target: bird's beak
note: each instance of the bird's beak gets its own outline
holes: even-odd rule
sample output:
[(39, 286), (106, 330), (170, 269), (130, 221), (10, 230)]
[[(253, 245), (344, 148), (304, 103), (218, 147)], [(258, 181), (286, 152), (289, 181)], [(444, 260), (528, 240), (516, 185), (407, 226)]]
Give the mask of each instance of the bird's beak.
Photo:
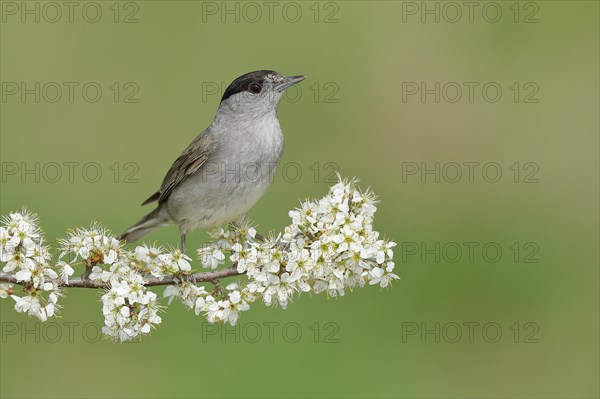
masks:
[(284, 77), (282, 82), (276, 85), (275, 88), (280, 91), (283, 91), (293, 85), (305, 79), (305, 76), (299, 75), (295, 76), (290, 76)]

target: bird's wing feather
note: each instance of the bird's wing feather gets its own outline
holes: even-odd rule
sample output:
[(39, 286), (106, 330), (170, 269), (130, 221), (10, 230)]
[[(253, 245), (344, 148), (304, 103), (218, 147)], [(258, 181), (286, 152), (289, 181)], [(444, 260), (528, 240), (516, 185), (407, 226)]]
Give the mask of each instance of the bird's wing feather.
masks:
[(214, 148), (210, 135), (205, 131), (196, 137), (194, 140), (175, 161), (167, 173), (161, 185), (160, 189), (146, 200), (142, 205), (158, 200), (159, 204), (165, 201), (176, 187), (185, 179), (200, 169), (209, 158)]
[(158, 200), (160, 196), (160, 191), (157, 191), (144, 201), (141, 205), (143, 206)]

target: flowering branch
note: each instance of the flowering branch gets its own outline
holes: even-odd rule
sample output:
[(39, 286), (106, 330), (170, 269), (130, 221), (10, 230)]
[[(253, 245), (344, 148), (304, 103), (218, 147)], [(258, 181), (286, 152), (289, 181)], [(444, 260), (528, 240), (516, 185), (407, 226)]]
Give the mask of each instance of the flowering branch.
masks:
[[(201, 282), (211, 282), (223, 278), (239, 275), (236, 265), (228, 268), (207, 272), (199, 272), (191, 275), (186, 279), (190, 282), (196, 283)], [(100, 281), (82, 278), (70, 279), (66, 282), (61, 282), (57, 285), (61, 288), (65, 288), (69, 287), (74, 288), (109, 288), (111, 284)], [(148, 278), (144, 283), (145, 286), (158, 286), (174, 284), (178, 284), (178, 279), (174, 276), (166, 276), (163, 278)], [(10, 273), (0, 272), (0, 282), (15, 284), (25, 285), (25, 283), (19, 281)]]
[[(393, 253), (394, 242), (380, 239), (372, 224), (377, 202), (374, 193), (359, 191), (356, 180), (345, 181), (341, 180), (319, 201), (306, 200), (298, 209), (289, 212), (292, 222), (281, 234), (266, 238), (257, 234), (256, 230), (245, 221), (231, 224), (227, 229), (219, 228), (209, 233), (215, 240), (196, 251), (203, 266), (211, 271), (193, 273), (189, 258), (178, 249), (169, 250), (145, 244), (129, 249), (99, 224), (69, 232), (67, 238), (60, 240), (59, 253), (55, 260), (44, 240), (35, 215), (25, 210), (5, 216), (0, 231), (0, 262), (4, 264), (0, 276), (0, 298), (12, 298), (15, 302), (15, 310), (45, 321), (59, 313), (58, 301), (67, 287), (98, 288), (104, 289), (101, 299), (105, 324), (101, 332), (116, 341), (126, 341), (147, 333), (163, 321), (157, 313), (165, 307), (157, 303), (157, 294), (147, 288), (153, 286), (166, 285), (163, 296), (170, 304), (175, 297), (198, 315), (202, 314), (212, 323), (218, 322), (236, 324), (241, 312), (246, 311), (259, 299), (268, 306), (278, 305), (285, 309), (291, 300), (302, 293), (325, 293), (332, 297), (345, 295), (345, 290), (370, 284), (386, 287), (395, 279)], [(243, 275), (243, 279), (223, 287), (220, 282), (222, 278)], [(80, 266), (85, 271), (80, 278), (70, 278)], [(198, 282), (211, 282), (215, 287), (210, 292)], [(228, 260), (232, 267), (214, 270)], [(23, 294), (19, 295), (13, 284), (21, 285)]]

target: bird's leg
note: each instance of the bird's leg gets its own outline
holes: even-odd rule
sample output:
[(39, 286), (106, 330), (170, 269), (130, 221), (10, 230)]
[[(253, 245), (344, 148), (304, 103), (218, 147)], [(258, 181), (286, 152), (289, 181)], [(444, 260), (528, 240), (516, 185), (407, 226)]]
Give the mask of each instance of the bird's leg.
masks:
[[(181, 244), (181, 253), (186, 256), (186, 237), (187, 229), (182, 226), (180, 226)], [(182, 282), (186, 282), (194, 284), (195, 280), (193, 274), (189, 274), (185, 273), (182, 276)]]
[(235, 220), (229, 223), (230, 228), (235, 231), (247, 226), (247, 214), (242, 214), (244, 215), (240, 216)]
[(186, 230), (185, 228), (180, 226), (181, 244), (181, 251), (185, 256), (186, 252)]
[(240, 229), (238, 228), (241, 227), (240, 220), (238, 219), (229, 223), (230, 228), (234, 230)]

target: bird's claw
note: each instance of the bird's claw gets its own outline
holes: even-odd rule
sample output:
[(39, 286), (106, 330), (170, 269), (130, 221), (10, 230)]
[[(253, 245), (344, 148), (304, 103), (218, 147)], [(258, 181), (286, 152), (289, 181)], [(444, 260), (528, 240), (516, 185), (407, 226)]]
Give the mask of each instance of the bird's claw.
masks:
[(188, 283), (195, 284), (196, 282), (195, 278), (193, 274), (185, 274), (180, 277), (182, 284), (183, 282)]

